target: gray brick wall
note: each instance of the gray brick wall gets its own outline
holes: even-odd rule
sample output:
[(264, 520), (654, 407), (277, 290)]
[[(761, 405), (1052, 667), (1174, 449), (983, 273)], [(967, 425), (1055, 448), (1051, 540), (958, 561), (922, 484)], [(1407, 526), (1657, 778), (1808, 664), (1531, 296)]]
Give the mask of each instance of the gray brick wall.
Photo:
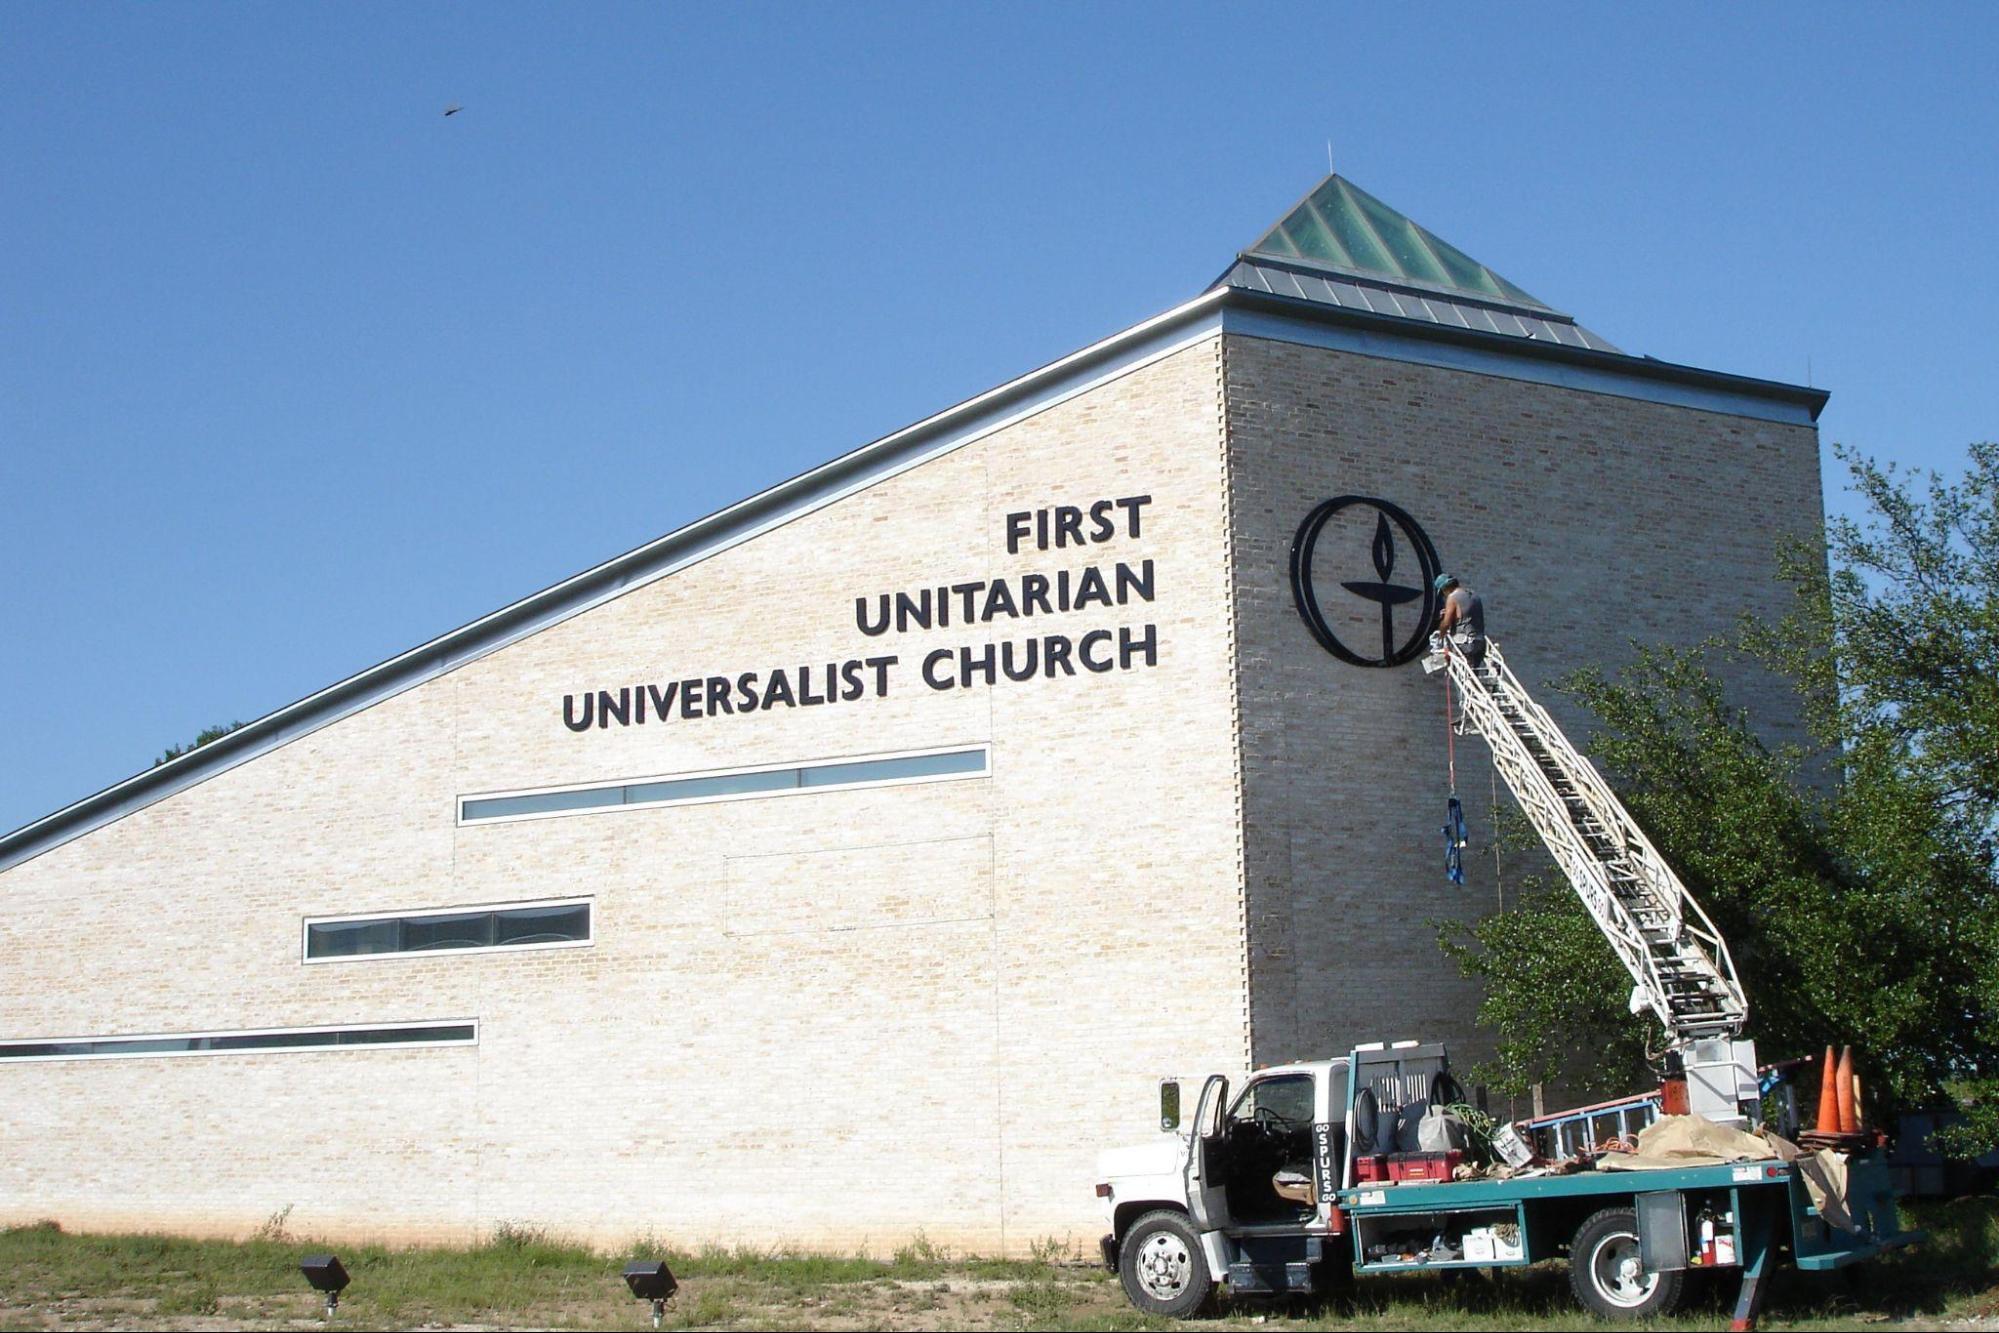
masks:
[[(1806, 428), (1230, 334), (1224, 348), (1245, 804), (1253, 1049), (1258, 1064), (1335, 1050), (1354, 1040), (1443, 1037), (1476, 1055), (1485, 1050), (1470, 1021), (1478, 998), (1436, 949), (1430, 918), (1465, 920), (1489, 910), (1525, 866), (1494, 863), (1490, 756), (1476, 737), (1458, 744), (1459, 788), (1474, 838), (1463, 889), (1444, 880), (1441, 833), (1448, 787), (1443, 686), (1414, 665), (1382, 671), (1343, 664), (1317, 645), (1297, 613), (1287, 571), (1296, 527), (1317, 502), (1351, 492), (1402, 506), (1428, 531), (1445, 565), (1484, 595), (1491, 630), (1520, 676), (1586, 749), (1587, 721), (1542, 683), (1588, 663), (1615, 667), (1637, 643), (1691, 644), (1731, 628), (1742, 615), (1780, 616), (1788, 595), (1773, 575), (1780, 533), (1823, 542), (1816, 431)], [(1740, 669), (1730, 685), (1782, 738), (1803, 739), (1787, 698), (1753, 670)], [(1373, 579), (1364, 565), (1345, 578)]]

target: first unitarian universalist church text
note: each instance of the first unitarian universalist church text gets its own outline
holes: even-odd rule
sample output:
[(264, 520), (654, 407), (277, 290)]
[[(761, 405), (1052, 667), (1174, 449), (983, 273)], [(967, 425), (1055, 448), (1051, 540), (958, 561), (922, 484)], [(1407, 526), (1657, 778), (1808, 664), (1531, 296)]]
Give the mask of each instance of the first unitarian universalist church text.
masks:
[[(888, 654), (760, 671), (699, 675), (563, 695), (563, 724), (573, 732), (830, 704), (887, 696), (896, 685), (900, 656)], [(1147, 557), (1134, 564), (1122, 562), (856, 596), (855, 625), (866, 637), (1047, 616), (1155, 600), (1154, 562)], [(1157, 666), (1158, 626), (1148, 623), (1138, 627), (1094, 628), (1078, 636), (1056, 633), (986, 644), (935, 648), (922, 657), (917, 673), (929, 690), (945, 691), (985, 684)], [(1148, 494), (1008, 513), (1005, 540), (1010, 557), (1027, 544), (1044, 551), (1143, 539)]]

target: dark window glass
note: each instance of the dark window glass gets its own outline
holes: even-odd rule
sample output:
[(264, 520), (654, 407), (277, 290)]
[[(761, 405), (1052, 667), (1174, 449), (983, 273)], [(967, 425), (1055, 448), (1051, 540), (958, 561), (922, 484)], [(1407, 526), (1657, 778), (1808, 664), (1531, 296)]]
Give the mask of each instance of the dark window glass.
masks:
[(402, 952), (489, 947), (495, 943), (494, 914), (489, 912), (427, 915), (402, 918)]
[(496, 944), (507, 945), (585, 941), (590, 937), (590, 908), (586, 903), (566, 906), (514, 909), (496, 913)]
[(979, 773), (987, 770), (987, 754), (981, 749), (906, 758), (838, 762), (746, 773), (666, 779), (565, 792), (463, 799), (460, 818), (466, 822), (580, 809), (599, 810), (631, 805), (700, 800), (730, 795), (901, 780), (956, 773)]
[(418, 1041), (437, 1042), (470, 1042), (476, 1030), (469, 1024), (419, 1029), (401, 1029), (393, 1028), (348, 1030), (326, 1035), (334, 1039), (330, 1044), (341, 1046), (360, 1046)]
[(800, 785), (798, 769), (786, 769), (750, 773), (668, 780), (650, 783), (629, 785), (624, 789), (627, 803), (698, 799), (793, 788)]
[(334, 957), (396, 952), (400, 946), (400, 927), (396, 919), (375, 921), (310, 924), (307, 929), (307, 953), (309, 957)]
[(583, 903), (553, 906), (439, 913), (353, 923), (313, 923), (307, 927), (306, 956), (311, 959), (582, 941), (589, 940), (590, 904)]
[(1231, 1115), (1234, 1120), (1255, 1119), (1260, 1113), (1294, 1126), (1310, 1125), (1314, 1118), (1314, 1081), (1311, 1075), (1281, 1075), (1252, 1082), (1239, 1099)]
[(476, 1029), (472, 1024), (454, 1024), (438, 1026), (396, 1027), (342, 1031), (288, 1031), (146, 1038), (107, 1038), (73, 1042), (24, 1042), (0, 1043), (0, 1060), (101, 1055), (132, 1055), (269, 1050), (410, 1043), (465, 1043), (474, 1040)]
[(954, 773), (983, 771), (985, 767), (984, 751), (966, 751), (922, 756), (818, 765), (802, 770), (805, 786), (839, 785), (909, 779)]
[(520, 814), (532, 814), (568, 810), (589, 809), (622, 804), (624, 799), (620, 788), (611, 787), (573, 791), (478, 799), (464, 801), (462, 817), (466, 820), (491, 819)]

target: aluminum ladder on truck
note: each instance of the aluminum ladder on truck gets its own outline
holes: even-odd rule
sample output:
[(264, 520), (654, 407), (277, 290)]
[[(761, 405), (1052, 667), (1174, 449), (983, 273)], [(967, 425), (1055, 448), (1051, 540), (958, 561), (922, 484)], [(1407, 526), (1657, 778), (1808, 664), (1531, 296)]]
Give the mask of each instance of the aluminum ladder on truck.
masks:
[(1727, 948), (1715, 926), (1586, 757), (1576, 750), (1507, 666), (1497, 645), (1488, 640), (1484, 662), (1476, 669), (1453, 643), (1424, 661), (1426, 672), (1445, 668), (1462, 701), (1462, 715), (1452, 723), (1461, 735), (1473, 731), (1486, 738), (1500, 775), (1601, 931), (1633, 978), (1632, 1013), (1651, 1011), (1661, 1021), (1673, 1049), (1739, 1034), (1747, 1018), (1747, 1002)]

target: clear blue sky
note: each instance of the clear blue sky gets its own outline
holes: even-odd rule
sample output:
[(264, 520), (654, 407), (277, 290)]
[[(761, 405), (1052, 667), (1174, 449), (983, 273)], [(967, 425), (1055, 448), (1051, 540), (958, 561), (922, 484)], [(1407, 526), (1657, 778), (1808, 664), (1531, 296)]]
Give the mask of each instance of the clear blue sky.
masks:
[(922, 6), (10, 5), (0, 15), (0, 831), (131, 774), (208, 723), (252, 718), (702, 514), (1190, 297), (1323, 172), (1329, 136), (1342, 173), (1634, 353), (1832, 388), (1823, 435), (1910, 463), (1956, 467), (1965, 442), (1999, 434), (1994, 398), (1999, 302), (1999, 6)]

